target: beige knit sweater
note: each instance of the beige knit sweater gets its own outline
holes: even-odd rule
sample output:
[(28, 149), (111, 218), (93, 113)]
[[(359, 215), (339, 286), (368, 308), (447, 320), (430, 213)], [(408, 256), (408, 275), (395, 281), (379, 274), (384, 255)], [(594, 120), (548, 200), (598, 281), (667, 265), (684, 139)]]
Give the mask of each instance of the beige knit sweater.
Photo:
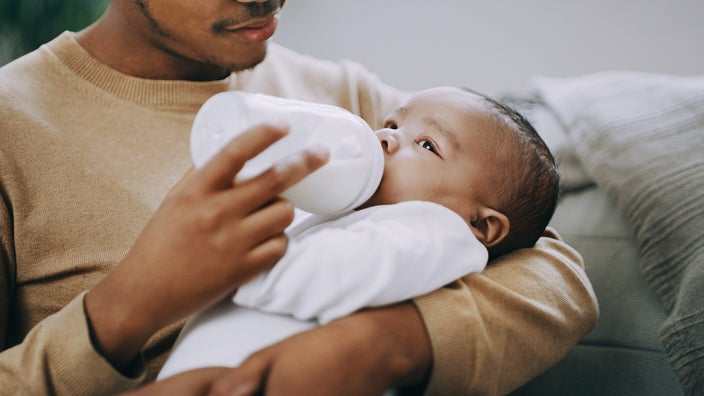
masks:
[[(139, 79), (116, 72), (91, 57), (67, 32), (38, 50), (0, 69), (0, 346), (0, 392), (11, 394), (115, 394), (154, 377), (172, 343), (181, 322), (157, 333), (143, 351), (146, 367), (133, 378), (126, 378), (112, 368), (91, 346), (83, 306), (83, 293), (119, 263), (167, 191), (191, 165), (188, 148), (190, 126), (200, 105), (211, 95), (228, 89), (240, 89), (339, 105), (359, 114), (374, 126), (400, 99), (400, 93), (380, 83), (376, 77), (353, 62), (336, 63), (316, 60), (271, 44), (266, 61), (255, 69), (215, 82), (157, 81)], [(553, 234), (541, 239), (536, 248), (517, 252), (477, 274), (416, 300), (432, 340), (434, 367), (428, 394), (505, 393), (553, 364), (594, 325), (598, 307), (578, 254)]]

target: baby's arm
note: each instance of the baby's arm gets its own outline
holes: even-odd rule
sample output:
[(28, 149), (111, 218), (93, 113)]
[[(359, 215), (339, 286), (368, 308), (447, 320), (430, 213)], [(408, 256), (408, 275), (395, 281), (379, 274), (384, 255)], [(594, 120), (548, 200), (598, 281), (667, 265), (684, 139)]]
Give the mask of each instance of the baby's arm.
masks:
[(310, 229), (296, 240), (291, 241), (286, 256), (271, 270), (240, 288), (233, 299), (238, 304), (273, 313), (290, 314), (299, 319), (318, 319), (322, 324), (365, 307), (379, 306), (401, 301), (427, 293), (469, 273), (481, 271), (486, 266), (487, 250), (474, 237), (466, 223), (452, 211), (434, 203), (414, 201), (366, 209)]

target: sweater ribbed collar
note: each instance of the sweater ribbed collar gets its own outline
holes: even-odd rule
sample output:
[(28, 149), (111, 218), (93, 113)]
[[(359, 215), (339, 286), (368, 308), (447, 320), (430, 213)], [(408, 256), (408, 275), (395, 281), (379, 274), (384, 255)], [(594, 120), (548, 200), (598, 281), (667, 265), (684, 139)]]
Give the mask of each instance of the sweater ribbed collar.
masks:
[(164, 106), (199, 106), (207, 99), (215, 94), (230, 89), (232, 83), (233, 75), (218, 81), (199, 82), (178, 80), (154, 80), (139, 78), (127, 75), (109, 67), (99, 61), (80, 45), (71, 32), (64, 32), (46, 45), (63, 64), (79, 76), (94, 85), (122, 99), (143, 105), (159, 107)]

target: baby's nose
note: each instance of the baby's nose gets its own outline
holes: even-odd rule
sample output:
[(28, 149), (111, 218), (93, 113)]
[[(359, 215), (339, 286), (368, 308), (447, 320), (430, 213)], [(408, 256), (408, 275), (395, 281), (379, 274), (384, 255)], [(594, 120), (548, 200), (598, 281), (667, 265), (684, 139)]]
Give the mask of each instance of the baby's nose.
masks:
[(376, 132), (378, 138), (383, 148), (388, 154), (392, 154), (398, 150), (399, 144), (398, 136), (394, 130), (387, 128), (380, 130)]

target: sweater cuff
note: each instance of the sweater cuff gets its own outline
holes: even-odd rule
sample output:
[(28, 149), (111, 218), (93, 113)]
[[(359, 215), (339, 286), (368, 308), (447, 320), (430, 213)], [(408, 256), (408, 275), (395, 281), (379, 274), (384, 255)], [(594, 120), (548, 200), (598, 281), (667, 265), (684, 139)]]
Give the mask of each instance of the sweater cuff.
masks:
[(89, 325), (84, 308), (84, 298), (87, 293), (83, 292), (73, 300), (63, 309), (45, 320), (37, 336), (45, 340), (45, 349), (46, 369), (57, 394), (114, 394), (134, 389), (144, 381), (146, 377), (145, 363), (141, 353), (129, 369), (129, 372), (134, 373), (134, 377), (129, 378), (113, 367), (94, 347), (91, 341)]

